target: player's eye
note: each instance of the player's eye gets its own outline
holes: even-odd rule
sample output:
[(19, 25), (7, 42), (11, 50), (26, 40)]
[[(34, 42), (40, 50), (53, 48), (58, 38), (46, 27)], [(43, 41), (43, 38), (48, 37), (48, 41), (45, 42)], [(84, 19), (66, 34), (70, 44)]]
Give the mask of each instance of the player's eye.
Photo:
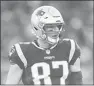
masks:
[(54, 30), (55, 31), (59, 31), (60, 29), (58, 27), (54, 27), (53, 31)]
[(53, 28), (47, 28), (46, 31), (53, 31)]
[(59, 28), (56, 26), (45, 26), (44, 25), (43, 30), (48, 32), (51, 31), (59, 31)]
[(48, 26), (44, 26), (43, 29), (44, 31), (48, 31), (53, 29), (52, 28)]
[(44, 31), (49, 32), (49, 31), (53, 31), (53, 28), (45, 28)]

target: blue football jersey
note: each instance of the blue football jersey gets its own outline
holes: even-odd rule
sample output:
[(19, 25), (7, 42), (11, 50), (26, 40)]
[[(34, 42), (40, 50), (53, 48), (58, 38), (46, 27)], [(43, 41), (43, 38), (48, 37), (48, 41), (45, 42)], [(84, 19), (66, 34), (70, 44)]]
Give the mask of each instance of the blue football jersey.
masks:
[(64, 40), (60, 43), (59, 43), (51, 49), (50, 50), (46, 50), (40, 49), (37, 42), (35, 40), (33, 43), (29, 42), (24, 42), (15, 44), (11, 49), (10, 53), (9, 54), (9, 59), (11, 64), (18, 64), (18, 65), (22, 70), (23, 68), (22, 80), (24, 84), (29, 85), (38, 85), (36, 84), (44, 85), (48, 84), (53, 85), (57, 85), (66, 84), (66, 81), (69, 74), (69, 65), (73, 65), (77, 59), (78, 58), (80, 58), (80, 49), (76, 42), (74, 40), (70, 39), (62, 39)]

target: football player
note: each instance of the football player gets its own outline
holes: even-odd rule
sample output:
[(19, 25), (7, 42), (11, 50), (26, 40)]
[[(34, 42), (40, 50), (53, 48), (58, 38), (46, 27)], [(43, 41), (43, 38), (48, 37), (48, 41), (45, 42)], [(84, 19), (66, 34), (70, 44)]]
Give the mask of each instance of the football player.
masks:
[[(31, 21), (33, 34), (38, 38), (32, 42), (25, 42), (17, 43), (13, 45), (9, 54), (10, 67), (7, 78), (6, 83), (7, 84), (19, 84), (19, 81), (22, 79), (23, 84), (28, 85), (55, 85), (70, 84), (74, 85), (78, 84), (82, 84), (82, 75), (80, 65), (80, 58), (81, 54), (80, 49), (78, 45), (75, 41), (71, 39), (61, 39), (60, 36), (62, 31), (64, 31), (64, 21), (61, 14), (60, 13), (57, 9), (51, 6), (41, 6), (34, 11), (31, 17)], [(62, 40), (62, 42), (60, 41)]]

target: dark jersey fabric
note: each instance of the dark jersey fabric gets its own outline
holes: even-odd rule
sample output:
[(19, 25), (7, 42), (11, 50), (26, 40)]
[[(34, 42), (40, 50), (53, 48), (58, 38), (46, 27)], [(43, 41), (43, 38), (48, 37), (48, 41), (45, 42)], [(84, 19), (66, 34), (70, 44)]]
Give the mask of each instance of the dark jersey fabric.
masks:
[[(67, 71), (69, 72), (69, 69), (68, 69), (69, 65), (73, 65), (77, 59), (78, 57), (79, 59), (80, 54), (80, 50), (76, 42), (74, 42), (75, 44), (75, 49), (74, 54), (70, 62), (69, 63), (69, 58), (71, 47), (71, 43), (70, 41), (71, 39), (66, 40), (66, 39), (61, 42), (63, 43), (59, 43), (52, 49), (51, 49), (49, 54), (47, 54), (45, 50), (40, 49), (35, 46), (30, 42), (26, 43), (25, 42), (23, 43), (18, 43), (27, 62), (27, 66), (25, 67), (24, 68), (24, 64), (22, 60), (20, 59), (16, 48), (15, 46), (15, 44), (12, 48), (10, 52), (10, 53), (13, 52), (11, 53), (13, 54), (9, 55), (9, 59), (12, 64), (18, 64), (21, 69), (23, 69), (23, 71), (22, 80), (24, 84), (29, 85), (37, 84), (38, 83), (42, 85), (47, 84), (58, 85), (62, 83), (62, 81), (60, 81), (61, 77), (69, 75), (64, 72), (65, 67), (63, 66), (66, 66), (68, 70)], [(39, 45), (35, 42), (35, 43), (37, 46)], [(48, 78), (48, 83), (47, 81)], [(49, 83), (50, 82), (52, 83)], [(65, 83), (66, 85), (66, 82)]]

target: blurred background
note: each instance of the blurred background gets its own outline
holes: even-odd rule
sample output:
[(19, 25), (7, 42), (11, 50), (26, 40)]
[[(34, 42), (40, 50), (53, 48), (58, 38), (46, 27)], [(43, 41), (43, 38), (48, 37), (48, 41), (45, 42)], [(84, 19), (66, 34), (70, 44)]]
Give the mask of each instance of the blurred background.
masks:
[(81, 58), (81, 65), (83, 77), (83, 83), (86, 84), (93, 84), (93, 1), (1, 1), (1, 84), (4, 84), (6, 79), (7, 74), (9, 69), (9, 66), (8, 53), (12, 45), (18, 42), (22, 41), (31, 41), (36, 38), (31, 34), (31, 27), (30, 20), (32, 12), (38, 7), (44, 5), (48, 5), (56, 7), (61, 13), (64, 19), (65, 23), (65, 33), (63, 37), (64, 38), (71, 38), (77, 41), (77, 42), (81, 48), (81, 53), (82, 51)]

